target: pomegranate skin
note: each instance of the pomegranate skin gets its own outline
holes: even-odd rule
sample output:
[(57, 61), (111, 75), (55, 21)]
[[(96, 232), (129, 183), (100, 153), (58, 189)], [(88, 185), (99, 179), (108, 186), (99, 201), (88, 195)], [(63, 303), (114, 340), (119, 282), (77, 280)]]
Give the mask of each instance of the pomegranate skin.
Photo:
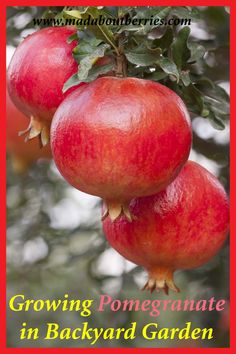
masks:
[(152, 196), (133, 199), (130, 205), (131, 211), (136, 218), (131, 224), (123, 217), (113, 223), (109, 219), (103, 220), (103, 228), (107, 239), (111, 246), (127, 259), (145, 268), (149, 274), (149, 280), (144, 288), (151, 290), (163, 288), (167, 293), (169, 288), (179, 291), (173, 282), (173, 272), (178, 269), (190, 269), (198, 267), (210, 260), (221, 248), (227, 236), (229, 224), (229, 209), (227, 196), (221, 184), (212, 174), (195, 162), (188, 161), (177, 177), (164, 191)]
[(114, 220), (122, 213), (131, 219), (128, 207), (129, 201), (135, 197), (153, 194), (165, 188), (177, 175), (189, 156), (192, 137), (189, 116), (184, 104), (178, 95), (166, 87), (155, 82), (134, 78), (102, 77), (84, 87), (78, 89), (71, 93), (61, 104), (54, 115), (51, 128), (51, 146), (55, 162), (63, 177), (74, 187), (84, 192), (101, 197), (106, 201), (107, 209), (103, 217), (109, 215)]
[[(34, 138), (39, 130), (38, 135), (40, 134), (44, 126), (45, 130), (43, 135), (48, 135), (51, 120), (55, 111), (62, 101), (74, 88), (71, 89), (64, 94), (61, 92), (64, 84), (70, 76), (77, 72), (78, 66), (72, 55), (72, 50), (76, 45), (76, 41), (67, 44), (68, 37), (76, 32), (76, 28), (69, 26), (63, 27), (50, 27), (42, 29), (26, 37), (17, 48), (13, 56), (9, 65), (7, 79), (9, 93), (14, 103), (20, 111), (22, 111), (26, 116), (31, 117), (31, 125), (34, 128), (29, 137)], [(46, 143), (48, 137), (45, 136)]]
[(6, 94), (6, 105), (7, 127), (7, 151), (11, 157), (13, 167), (16, 172), (24, 172), (35, 162), (40, 158), (51, 159), (52, 155), (50, 145), (45, 146), (47, 147), (40, 148), (39, 141), (34, 139), (30, 141), (26, 144), (22, 138), (18, 136), (18, 132), (23, 129), (28, 120), (26, 116), (18, 110), (11, 100), (7, 91)]

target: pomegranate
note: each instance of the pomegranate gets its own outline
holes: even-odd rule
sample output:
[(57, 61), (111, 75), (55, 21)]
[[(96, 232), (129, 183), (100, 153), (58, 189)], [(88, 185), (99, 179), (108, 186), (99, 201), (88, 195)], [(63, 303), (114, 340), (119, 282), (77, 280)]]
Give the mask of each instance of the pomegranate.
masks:
[(69, 92), (75, 88), (73, 88), (63, 94), (62, 89), (64, 84), (69, 77), (78, 71), (78, 65), (72, 55), (72, 50), (76, 45), (76, 40), (69, 44), (67, 42), (68, 37), (76, 32), (75, 27), (51, 27), (42, 29), (26, 37), (16, 50), (13, 56), (8, 69), (8, 78), (7, 78), (9, 93), (16, 106), (26, 115), (30, 118), (30, 124), (28, 128), (24, 133), (28, 133), (28, 140), (40, 135), (43, 146), (48, 142), (50, 123), (56, 109)]
[(40, 158), (52, 158), (51, 150), (49, 145), (43, 148), (39, 148), (39, 142), (35, 140), (31, 140), (27, 145), (18, 135), (19, 130), (22, 130), (27, 122), (27, 118), (18, 110), (12, 102), (7, 92), (6, 94), (6, 103), (7, 125), (7, 150), (11, 157), (12, 162), (14, 170), (18, 172), (24, 172), (29, 166)]
[(177, 269), (189, 269), (201, 266), (214, 256), (219, 250), (226, 239), (229, 223), (229, 208), (226, 194), (221, 184), (212, 174), (195, 162), (188, 161), (175, 180), (163, 191), (152, 196), (133, 199), (130, 205), (131, 212), (137, 217), (131, 224), (123, 217), (113, 223), (108, 218), (103, 221), (104, 232), (111, 246), (127, 259), (143, 267), (148, 271), (149, 277), (148, 281), (144, 288), (149, 290), (162, 289), (167, 293), (169, 288), (177, 292), (179, 291), (173, 280), (173, 272)]
[(51, 146), (56, 165), (63, 176), (71, 185), (84, 192), (101, 197), (105, 200), (107, 207), (104, 212), (103, 218), (110, 216), (113, 221), (123, 213), (131, 222), (132, 218), (129, 209), (129, 201), (135, 197), (148, 195), (158, 192), (166, 187), (177, 175), (188, 158), (191, 145), (191, 130), (189, 116), (184, 104), (180, 98), (173, 91), (162, 85), (154, 82), (135, 78), (102, 77), (83, 87), (75, 90), (64, 100), (55, 113), (51, 128)]

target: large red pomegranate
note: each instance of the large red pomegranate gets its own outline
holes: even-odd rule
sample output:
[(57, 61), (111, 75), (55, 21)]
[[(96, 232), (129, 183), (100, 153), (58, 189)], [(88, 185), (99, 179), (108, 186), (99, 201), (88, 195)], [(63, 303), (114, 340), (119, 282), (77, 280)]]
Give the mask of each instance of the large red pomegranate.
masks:
[(45, 146), (47, 147), (40, 148), (38, 140), (32, 140), (26, 144), (22, 138), (18, 136), (18, 132), (24, 128), (27, 121), (27, 117), (22, 114), (15, 106), (12, 102), (7, 91), (6, 96), (6, 102), (7, 124), (7, 151), (10, 155), (14, 169), (18, 172), (24, 172), (32, 164), (40, 158), (44, 158), (48, 159), (52, 157), (50, 145)]
[(177, 175), (188, 157), (191, 145), (191, 130), (189, 116), (184, 104), (180, 98), (171, 90), (160, 84), (150, 81), (134, 78), (103, 77), (71, 93), (62, 103), (57, 110), (52, 121), (51, 134), (51, 147), (56, 164), (63, 177), (73, 186), (84, 192), (101, 197), (105, 200), (107, 207), (104, 213), (104, 218), (109, 214), (113, 221), (121, 214), (125, 214), (128, 219), (132, 219), (128, 207), (130, 200), (135, 197), (153, 194), (166, 187)]
[(62, 89), (64, 84), (69, 77), (78, 71), (78, 65), (72, 55), (72, 50), (76, 45), (76, 40), (69, 44), (67, 41), (68, 37), (76, 32), (75, 27), (51, 27), (42, 29), (25, 38), (17, 48), (13, 56), (8, 69), (8, 89), (11, 97), (16, 106), (27, 116), (31, 119), (29, 128), (25, 131), (29, 131), (28, 139), (41, 135), (43, 146), (48, 142), (50, 123), (56, 109), (69, 92), (70, 90), (63, 94)]
[(103, 228), (107, 239), (113, 248), (130, 261), (142, 266), (148, 271), (149, 279), (144, 288), (151, 290), (163, 288), (167, 294), (169, 288), (175, 291), (179, 291), (173, 281), (173, 272), (178, 269), (189, 269), (201, 266), (213, 257), (219, 250), (226, 239), (229, 223), (229, 208), (226, 194), (221, 184), (211, 173), (196, 163), (188, 161), (175, 180), (163, 191), (156, 195), (133, 199), (130, 205), (131, 212), (137, 217), (131, 224), (123, 217), (113, 223), (107, 218), (103, 223)]

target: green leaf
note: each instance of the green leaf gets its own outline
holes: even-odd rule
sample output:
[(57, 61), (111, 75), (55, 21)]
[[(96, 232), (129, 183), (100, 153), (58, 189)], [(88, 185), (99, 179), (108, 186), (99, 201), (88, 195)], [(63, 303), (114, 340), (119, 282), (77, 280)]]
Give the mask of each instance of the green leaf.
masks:
[[(141, 24), (133, 25), (121, 26), (118, 30), (117, 28), (117, 33), (121, 33), (125, 31), (132, 32), (136, 32), (137, 35), (145, 35), (151, 31), (153, 29), (160, 26), (161, 24), (161, 20), (165, 18), (170, 12), (171, 8), (169, 7), (138, 7), (134, 10), (136, 10), (136, 15), (134, 16), (133, 17), (130, 13), (130, 17), (132, 17), (132, 20), (142, 20)], [(146, 24), (144, 24), (144, 23), (144, 19), (147, 19), (152, 20), (152, 25), (148, 20)], [(159, 23), (155, 24), (154, 23), (155, 21)]]
[(157, 47), (161, 48), (163, 50), (168, 49), (172, 42), (174, 37), (172, 28), (168, 27), (167, 28), (165, 32), (162, 37), (158, 38), (153, 41), (154, 46)]
[(120, 6), (122, 7), (118, 7), (118, 16), (121, 17), (122, 17), (128, 14), (131, 14), (134, 9), (134, 7), (132, 6)]
[(64, 93), (70, 88), (75, 86), (79, 84), (81, 82), (78, 78), (77, 73), (73, 75), (64, 83), (64, 85), (62, 91)]
[(65, 92), (70, 88), (76, 86), (81, 83), (84, 82), (89, 82), (93, 81), (100, 76), (105, 74), (113, 70), (114, 68), (114, 63), (110, 63), (102, 66), (96, 65), (93, 66), (89, 72), (86, 79), (82, 80), (81, 81), (78, 77), (78, 74), (75, 74), (69, 78), (66, 82), (63, 87), (63, 92)]
[(140, 31), (142, 30), (142, 26), (136, 25), (138, 26), (130, 25), (123, 25), (125, 26), (120, 26), (122, 27), (118, 30), (117, 31), (118, 35), (119, 34), (126, 31), (131, 32), (135, 32)]
[[(97, 24), (96, 26), (91, 26), (89, 27), (92, 32), (96, 34), (107, 43), (113, 47), (116, 51), (118, 54), (118, 48), (117, 50), (116, 42), (114, 38), (114, 36), (111, 30), (105, 25), (101, 25)], [(94, 7), (89, 7), (87, 13), (88, 14), (94, 19), (99, 17), (100, 13), (98, 9)]]
[(215, 87), (215, 85), (212, 80), (204, 76), (201, 77), (201, 78), (196, 81), (196, 85), (200, 90), (203, 89), (214, 89)]
[[(113, 33), (112, 32), (106, 25), (102, 25), (96, 24), (98, 25), (78, 25), (77, 27), (83, 30), (86, 28), (90, 30), (96, 37), (97, 38), (102, 40), (110, 45), (117, 51), (117, 48)], [(100, 14), (101, 16), (102, 11), (95, 7), (86, 7), (83, 12), (77, 10), (63, 11), (63, 16), (66, 18), (72, 18), (85, 20), (89, 18), (89, 16), (93, 19), (98, 19)]]
[(188, 40), (190, 32), (190, 28), (188, 27), (183, 27), (178, 33), (177, 38), (176, 38), (171, 46), (172, 57), (175, 63), (179, 69), (184, 69), (185, 66), (187, 62), (191, 56), (191, 53), (188, 47)]
[[(82, 37), (79, 37), (79, 42), (77, 46), (72, 50), (75, 59), (76, 59), (78, 63), (84, 58), (90, 54), (91, 55), (93, 55), (94, 52), (97, 48), (103, 41), (100, 39), (95, 38), (97, 37), (91, 37), (87, 34), (86, 30), (85, 32), (83, 32), (82, 31), (83, 35)], [(81, 31), (79, 34), (80, 35)]]
[(206, 95), (205, 96), (205, 101), (211, 105), (213, 111), (218, 114), (223, 115), (228, 115), (229, 113), (229, 106), (228, 102), (220, 100), (220, 101), (214, 98), (210, 97)]
[(106, 50), (106, 49), (110, 47), (108, 44), (102, 44), (97, 47), (97, 48), (93, 50), (93, 52), (89, 54), (82, 59), (79, 64), (78, 79), (82, 81), (86, 80), (90, 69), (91, 69), (94, 63), (97, 58), (102, 57), (103, 57)]
[[(79, 42), (77, 46), (73, 50), (73, 54), (79, 65), (79, 68), (77, 74), (72, 76), (65, 84), (63, 88), (64, 92), (69, 88), (78, 84), (81, 82), (91, 81), (88, 78), (91, 69), (92, 69), (93, 65), (99, 57), (104, 57), (106, 50), (110, 48), (109, 44), (103, 43), (101, 39), (98, 39), (92, 35), (88, 30), (83, 32), (78, 32), (79, 36)], [(95, 78), (98, 70), (93, 73)]]
[(220, 86), (219, 85), (215, 85), (215, 93), (214, 97), (225, 100), (227, 102), (229, 102), (230, 101), (228, 93)]
[(200, 14), (199, 10), (195, 7), (179, 6), (175, 6), (177, 7), (172, 7), (172, 14), (176, 16), (181, 19), (184, 18), (198, 19), (200, 18)]
[(72, 35), (68, 37), (67, 42), (68, 43), (70, 43), (74, 41), (74, 40), (78, 40), (78, 36), (77, 33), (76, 33), (72, 34)]
[(215, 115), (212, 113), (210, 113), (208, 117), (209, 121), (214, 128), (218, 130), (223, 130), (225, 129), (225, 125), (221, 118), (219, 116)]
[(155, 50), (150, 49), (145, 45), (143, 44), (139, 46), (132, 50), (125, 51), (125, 55), (128, 61), (133, 64), (141, 66), (146, 66), (151, 65), (157, 62), (157, 61), (160, 57), (161, 53), (161, 49), (160, 48), (156, 48)]
[(173, 75), (176, 79), (178, 83), (179, 80), (179, 74), (178, 69), (174, 62), (171, 59), (167, 58), (163, 58), (165, 57), (158, 59), (158, 64), (164, 72), (168, 74), (169, 75)]
[(144, 53), (139, 53), (132, 51), (128, 51), (130, 52), (126, 52), (125, 55), (128, 61), (133, 64), (141, 66), (146, 66), (154, 64), (157, 60), (157, 58), (155, 54), (151, 53), (147, 53), (143, 52)]
[(190, 76), (189, 75), (189, 71), (181, 71), (180, 75), (180, 79), (181, 79), (184, 85), (185, 86), (189, 86), (191, 82)]
[(82, 15), (80, 11), (76, 10), (72, 10), (68, 11), (63, 11), (64, 14), (66, 18), (70, 18), (81, 19), (82, 17)]
[(145, 76), (145, 78), (151, 80), (155, 81), (159, 81), (167, 77), (169, 75), (163, 71), (156, 71), (152, 73)]
[(208, 117), (210, 112), (207, 108), (204, 108), (201, 113), (201, 116), (204, 118)]
[(203, 94), (191, 83), (188, 87), (184, 87), (184, 85), (182, 89), (184, 97), (184, 98), (188, 104), (188, 106), (189, 110), (197, 114), (198, 115), (202, 115), (203, 111), (204, 113), (205, 106)]
[[(152, 19), (154, 20), (152, 21), (159, 20), (163, 19), (167, 17), (171, 10), (171, 7), (169, 6), (167, 7), (159, 7), (158, 9), (154, 9), (155, 13)], [(147, 23), (147, 24), (143, 26), (142, 32), (145, 34), (146, 34), (152, 30), (153, 29), (160, 26), (160, 23), (155, 25), (154, 24), (152, 25), (149, 23)]]
[(203, 46), (198, 44), (199, 43), (191, 42), (193, 43), (188, 43), (188, 48), (189, 48), (191, 52), (191, 56), (189, 60), (187, 61), (191, 62), (194, 62), (202, 58), (204, 55), (206, 51), (206, 50)]
[(206, 93), (207, 95), (212, 97), (218, 100), (219, 101), (224, 102), (228, 104), (229, 102), (229, 96), (225, 90), (221, 87), (220, 86), (215, 84), (213, 88), (211, 90), (207, 90)]
[(98, 77), (102, 75), (104, 75), (109, 72), (113, 70), (114, 68), (114, 63), (110, 63), (102, 66), (97, 65), (97, 67), (95, 64), (89, 72), (87, 79), (83, 82), (90, 82), (94, 80)]

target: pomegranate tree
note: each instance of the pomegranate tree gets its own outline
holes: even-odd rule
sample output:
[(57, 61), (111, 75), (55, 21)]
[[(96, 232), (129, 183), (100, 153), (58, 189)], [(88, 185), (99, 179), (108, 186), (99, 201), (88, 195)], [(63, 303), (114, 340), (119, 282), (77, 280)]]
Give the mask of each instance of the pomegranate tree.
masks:
[(13, 103), (9, 96), (6, 92), (6, 104), (7, 126), (7, 150), (11, 157), (13, 168), (18, 172), (24, 172), (29, 166), (40, 158), (52, 158), (51, 150), (49, 145), (42, 148), (40, 148), (38, 140), (32, 140), (27, 144), (19, 137), (18, 132), (23, 129), (27, 121), (27, 117), (20, 112)]
[(113, 223), (108, 218), (103, 221), (103, 228), (107, 239), (113, 248), (130, 261), (142, 266), (148, 271), (149, 277), (148, 281), (144, 288), (149, 290), (162, 289), (167, 293), (169, 288), (177, 292), (179, 291), (173, 280), (173, 272), (178, 269), (190, 269), (201, 266), (212, 258), (222, 246), (227, 236), (229, 223), (229, 208), (226, 194), (221, 184), (211, 173), (196, 163), (188, 161), (176, 179), (163, 191), (152, 196), (133, 199), (130, 205), (131, 212), (136, 218), (131, 224), (123, 217)]
[(78, 71), (78, 65), (72, 55), (72, 50), (76, 45), (76, 41), (67, 42), (68, 37), (76, 33), (76, 28), (67, 26), (63, 27), (51, 27), (42, 29), (26, 37), (17, 48), (13, 56), (8, 69), (8, 75), (7, 80), (9, 93), (14, 103), (26, 116), (30, 118), (30, 124), (25, 133), (28, 133), (28, 140), (40, 135), (43, 146), (48, 142), (50, 123), (55, 111), (64, 98), (72, 89), (63, 94), (62, 89), (66, 80)]
[(71, 185), (84, 192), (101, 197), (106, 201), (103, 218), (109, 215), (113, 221), (123, 213), (131, 222), (132, 216), (129, 210), (129, 203), (132, 198), (156, 193), (165, 188), (178, 174), (188, 158), (191, 145), (191, 130), (189, 116), (185, 106), (180, 97), (167, 87), (151, 81), (134, 78), (103, 77), (73, 91), (61, 104), (54, 115), (51, 128), (51, 146), (55, 162), (62, 175)]

